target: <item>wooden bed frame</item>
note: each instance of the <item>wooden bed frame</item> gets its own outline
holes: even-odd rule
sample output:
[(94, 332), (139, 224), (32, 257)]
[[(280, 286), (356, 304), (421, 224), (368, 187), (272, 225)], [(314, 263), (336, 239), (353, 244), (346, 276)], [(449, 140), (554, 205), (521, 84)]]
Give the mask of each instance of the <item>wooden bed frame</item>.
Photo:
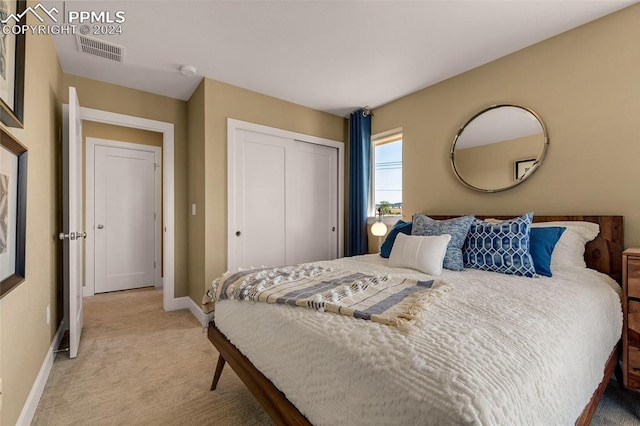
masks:
[[(211, 388), (215, 390), (224, 366), (228, 363), (264, 408), (276, 425), (312, 425), (304, 416), (271, 381), (262, 374), (227, 338), (211, 320), (208, 330), (208, 338), (220, 353)], [(624, 245), (623, 216), (534, 216), (534, 222), (561, 221), (585, 221), (599, 223), (601, 233), (592, 241), (587, 244), (585, 250), (585, 260), (588, 267), (607, 274), (620, 283), (622, 268), (622, 253)], [(603, 379), (575, 424), (582, 426), (589, 425), (613, 372), (620, 373), (619, 360), (621, 347), (619, 342), (614, 347), (608, 360), (604, 367)], [(487, 218), (510, 219), (514, 216), (475, 216), (481, 219)], [(441, 220), (457, 216), (429, 215), (434, 219)]]

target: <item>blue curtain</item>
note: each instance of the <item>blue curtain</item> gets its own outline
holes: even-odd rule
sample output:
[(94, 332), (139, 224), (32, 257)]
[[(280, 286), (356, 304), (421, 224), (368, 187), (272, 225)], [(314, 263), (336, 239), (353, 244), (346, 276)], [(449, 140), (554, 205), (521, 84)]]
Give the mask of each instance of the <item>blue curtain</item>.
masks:
[(350, 114), (349, 152), (349, 179), (348, 234), (347, 255), (351, 256), (364, 254), (368, 253), (367, 223), (371, 164), (371, 115), (367, 110), (361, 109)]

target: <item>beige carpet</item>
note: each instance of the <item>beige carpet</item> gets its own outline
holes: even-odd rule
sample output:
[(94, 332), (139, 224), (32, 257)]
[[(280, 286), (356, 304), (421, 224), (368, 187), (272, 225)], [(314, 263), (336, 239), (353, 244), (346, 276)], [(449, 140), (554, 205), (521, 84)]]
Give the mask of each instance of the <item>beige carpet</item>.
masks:
[(154, 288), (98, 295), (85, 299), (84, 326), (78, 357), (71, 361), (66, 353), (57, 354), (50, 376), (34, 418), (32, 425), (255, 425), (272, 424), (268, 416), (228, 366), (224, 370), (217, 391), (209, 391), (213, 372), (218, 355), (199, 323), (189, 311), (163, 312), (162, 307), (162, 292)]
[[(202, 327), (188, 310), (167, 313), (162, 310), (162, 291), (150, 289), (96, 295), (85, 300), (85, 323), (78, 358), (69, 361), (67, 353), (58, 354), (33, 421), (34, 425), (266, 425), (273, 424), (261, 407), (229, 367), (225, 367), (217, 390), (211, 393), (209, 389), (218, 354), (209, 341)], [(594, 418), (593, 425), (640, 425), (640, 394), (624, 391), (612, 380)]]

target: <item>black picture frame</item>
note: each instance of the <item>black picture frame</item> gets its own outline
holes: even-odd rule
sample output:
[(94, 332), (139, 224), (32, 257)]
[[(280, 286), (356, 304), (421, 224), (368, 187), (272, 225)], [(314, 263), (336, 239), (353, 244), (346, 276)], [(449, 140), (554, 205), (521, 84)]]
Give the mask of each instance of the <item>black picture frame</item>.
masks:
[(538, 160), (535, 158), (530, 158), (532, 159), (516, 160), (514, 166), (514, 179), (517, 181), (523, 178), (527, 173), (535, 164)]
[[(6, 66), (14, 67), (15, 72), (13, 82), (13, 87), (8, 87), (7, 90), (13, 92), (13, 106), (8, 105), (5, 99), (0, 96), (0, 121), (9, 127), (23, 128), (24, 98), (25, 51), (25, 42), (26, 36), (22, 30), (16, 34), (11, 33), (5, 37), (15, 37), (15, 48), (13, 57), (2, 58)], [(18, 16), (25, 11), (26, 5), (26, 0), (8, 0), (9, 4), (15, 4), (15, 14)], [(1, 25), (22, 25), (26, 20), (26, 15), (18, 22), (13, 23), (13, 20)], [(4, 54), (4, 47), (1, 52)], [(2, 39), (3, 44), (6, 41)]]
[(27, 191), (27, 175), (28, 149), (8, 133), (4, 129), (0, 128), (0, 146), (10, 153), (17, 157), (17, 173), (15, 177), (17, 181), (15, 215), (15, 223), (9, 225), (15, 227), (15, 263), (13, 273), (0, 281), (0, 299), (3, 297), (25, 280), (26, 274), (26, 213)]

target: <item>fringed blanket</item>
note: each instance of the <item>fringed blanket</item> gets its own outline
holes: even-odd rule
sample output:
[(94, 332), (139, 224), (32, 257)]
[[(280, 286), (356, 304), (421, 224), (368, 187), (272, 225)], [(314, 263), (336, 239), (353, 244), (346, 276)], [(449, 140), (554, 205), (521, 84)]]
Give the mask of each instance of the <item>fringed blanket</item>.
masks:
[(428, 303), (434, 296), (434, 287), (444, 287), (440, 285), (434, 286), (434, 280), (421, 281), (399, 277), (377, 276), (308, 264), (289, 267), (245, 270), (216, 279), (212, 284), (212, 291), (215, 295), (215, 300), (231, 299), (284, 304), (331, 312), (400, 327), (407, 329), (420, 318)]

